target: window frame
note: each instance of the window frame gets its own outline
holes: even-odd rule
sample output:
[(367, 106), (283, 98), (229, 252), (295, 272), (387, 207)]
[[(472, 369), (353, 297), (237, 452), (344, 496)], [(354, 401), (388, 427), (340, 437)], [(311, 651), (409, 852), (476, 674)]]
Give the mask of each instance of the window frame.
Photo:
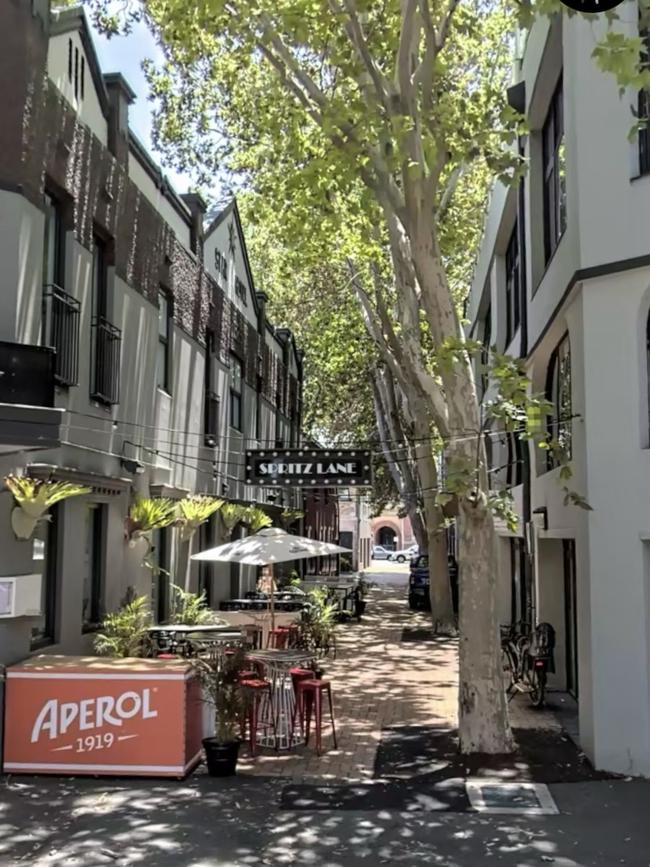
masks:
[(45, 540), (44, 557), (45, 562), (41, 580), (44, 585), (41, 592), (41, 597), (43, 601), (43, 630), (41, 634), (34, 636), (34, 626), (30, 638), (30, 650), (35, 651), (57, 643), (58, 619), (59, 571), (58, 559), (59, 555), (60, 525), (62, 512), (59, 504), (55, 504), (49, 511), (49, 520), (44, 523), (47, 535)]
[(91, 576), (90, 617), (86, 620), (84, 616), (82, 596), (82, 632), (92, 632), (98, 630), (103, 614), (103, 598), (105, 583), (105, 548), (107, 513), (107, 507), (105, 503), (87, 503), (86, 507), (92, 511), (92, 535)]
[(95, 321), (108, 320), (108, 245), (105, 239), (95, 231), (93, 237), (92, 264), (92, 311)]
[(516, 218), (505, 253), (505, 278), (506, 312), (506, 349), (512, 341), (520, 324), (521, 290), (521, 262), (520, 253), (519, 222)]
[(256, 407), (255, 430), (255, 438), (258, 443), (262, 440), (262, 408), (263, 404), (262, 400), (263, 386), (263, 378), (260, 374), (256, 374)]
[[(230, 356), (229, 379), (229, 426), (240, 433), (243, 433), (243, 395), (244, 373), (244, 366), (242, 360), (232, 352)], [(239, 390), (237, 390), (233, 377), (233, 372), (238, 368), (239, 370)]]
[(216, 335), (214, 331), (207, 329), (206, 335), (205, 371), (204, 378), (204, 446), (215, 449), (218, 445), (219, 432), (220, 396), (214, 389), (212, 372), (216, 354)]
[[(561, 436), (567, 438), (568, 447), (565, 452), (567, 461), (571, 461), (573, 456), (572, 443), (572, 384), (571, 351), (569, 334), (567, 330), (558, 342), (550, 356), (547, 369), (546, 390), (546, 398), (551, 404), (553, 408), (552, 415), (548, 418), (547, 429), (549, 441), (560, 441)], [(560, 382), (563, 352), (568, 376), (568, 387), (569, 419), (562, 419), (563, 400), (562, 389), (567, 387)], [(550, 470), (558, 467), (560, 463), (553, 450), (549, 449), (546, 454), (546, 469)]]
[[(171, 377), (172, 365), (171, 360), (173, 333), (173, 300), (171, 294), (162, 286), (158, 293), (158, 314), (157, 323), (158, 327), (157, 338), (156, 369), (156, 387), (171, 395)], [(161, 345), (163, 349), (163, 370), (161, 378), (159, 367), (160, 349)], [(165, 310), (164, 321), (164, 331), (161, 330), (163, 305)], [(164, 300), (164, 305), (160, 303)]]
[[(46, 188), (44, 195), (44, 213), (45, 217), (43, 259), (43, 286), (55, 285), (62, 289), (64, 288), (66, 249), (66, 230), (62, 204), (59, 198)], [(52, 235), (54, 250), (51, 280), (49, 272), (49, 260), (50, 222), (53, 218), (54, 222), (54, 231)]]
[[(560, 151), (565, 145), (564, 102), (563, 77), (561, 74), (550, 101), (549, 108), (542, 129), (542, 174), (543, 196), (544, 259), (547, 265), (553, 256), (566, 230), (567, 224), (566, 201), (566, 178), (562, 185), (560, 168), (562, 162)], [(566, 172), (566, 159), (564, 162)]]

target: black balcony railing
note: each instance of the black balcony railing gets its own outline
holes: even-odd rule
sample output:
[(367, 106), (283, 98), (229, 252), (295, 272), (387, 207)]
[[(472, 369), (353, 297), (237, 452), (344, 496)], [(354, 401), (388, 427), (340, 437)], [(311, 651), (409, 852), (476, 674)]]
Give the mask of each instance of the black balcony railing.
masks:
[(79, 335), (80, 303), (54, 283), (45, 287), (44, 302), (45, 342), (56, 351), (54, 366), (54, 377), (57, 384), (67, 387), (78, 385), (79, 355)]
[(55, 353), (51, 348), (4, 342), (0, 342), (0, 403), (5, 403), (31, 406), (54, 407), (54, 373)]
[(102, 317), (98, 317), (93, 322), (93, 373), (91, 387), (91, 398), (102, 403), (111, 405), (119, 403), (121, 336), (121, 331)]

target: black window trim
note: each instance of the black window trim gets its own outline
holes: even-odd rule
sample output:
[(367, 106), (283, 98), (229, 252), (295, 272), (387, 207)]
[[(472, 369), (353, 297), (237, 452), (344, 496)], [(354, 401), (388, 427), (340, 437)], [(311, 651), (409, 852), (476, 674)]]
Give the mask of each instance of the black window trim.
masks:
[[(564, 235), (567, 225), (566, 210), (564, 216), (564, 223), (560, 228), (559, 211), (560, 191), (558, 155), (561, 143), (565, 141), (565, 122), (563, 76), (561, 73), (552, 95), (542, 129), (542, 168), (543, 202), (544, 256), (544, 265), (548, 266)], [(549, 129), (552, 134), (552, 154), (547, 153), (547, 144)], [(557, 130), (558, 113), (561, 120), (561, 132), (558, 137)], [(551, 202), (550, 191), (553, 195)]]
[(36, 651), (56, 644), (58, 640), (59, 554), (62, 509), (58, 503), (49, 509), (49, 519), (47, 529), (47, 537), (44, 555), (45, 559), (45, 569), (42, 576), (42, 581), (46, 582), (45, 587), (43, 616), (44, 620), (43, 635), (35, 639), (30, 639), (30, 651)]
[[(162, 384), (159, 382), (158, 369), (156, 369), (156, 378), (157, 386), (171, 396), (172, 353), (173, 337), (173, 298), (171, 294), (164, 286), (160, 286), (158, 293), (158, 328), (157, 343), (164, 345), (164, 368), (162, 380)], [(166, 312), (165, 333), (161, 335), (160, 326), (161, 296), (164, 297), (166, 304)]]
[(520, 309), (522, 273), (520, 251), (519, 223), (516, 218), (506, 249), (505, 258), (506, 331), (506, 349), (513, 339), (520, 325), (521, 317)]
[[(558, 341), (549, 358), (546, 376), (546, 398), (552, 405), (552, 414), (548, 420), (548, 434), (549, 440), (557, 440), (560, 429), (565, 424), (569, 430), (569, 447), (567, 455), (568, 460), (572, 460), (572, 419), (561, 419), (559, 371), (560, 352), (565, 343), (568, 347), (569, 372), (570, 403), (572, 403), (571, 358), (571, 344), (568, 329)], [(548, 450), (546, 454), (546, 470), (549, 471), (558, 467), (559, 465), (552, 451)], [(558, 385), (556, 398), (554, 401), (553, 388), (556, 369), (558, 373)]]
[(93, 548), (92, 552), (90, 614), (88, 620), (84, 620), (82, 611), (82, 633), (95, 632), (99, 629), (103, 613), (105, 578), (105, 546), (108, 508), (106, 503), (89, 503), (87, 508), (92, 508), (93, 513), (92, 522)]
[[(244, 403), (243, 399), (244, 381), (244, 363), (236, 354), (231, 352), (230, 357), (229, 384), (229, 424), (232, 429), (243, 434), (243, 409)], [(240, 368), (240, 390), (236, 391), (233, 386), (231, 377), (232, 365), (234, 361)], [(238, 425), (234, 425), (234, 408), (236, 404), (238, 407)], [(237, 403), (234, 399), (237, 398)]]

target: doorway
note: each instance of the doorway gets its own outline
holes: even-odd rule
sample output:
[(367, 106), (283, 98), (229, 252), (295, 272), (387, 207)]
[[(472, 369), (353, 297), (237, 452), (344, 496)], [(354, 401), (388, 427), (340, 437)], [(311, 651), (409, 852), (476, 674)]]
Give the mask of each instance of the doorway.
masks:
[(398, 537), (394, 529), (388, 526), (383, 526), (377, 531), (376, 540), (376, 544), (383, 547), (388, 550), (397, 550), (397, 545)]
[(565, 635), (566, 686), (569, 693), (576, 699), (578, 698), (578, 651), (577, 628), (577, 592), (575, 543), (574, 539), (563, 539), (564, 581)]

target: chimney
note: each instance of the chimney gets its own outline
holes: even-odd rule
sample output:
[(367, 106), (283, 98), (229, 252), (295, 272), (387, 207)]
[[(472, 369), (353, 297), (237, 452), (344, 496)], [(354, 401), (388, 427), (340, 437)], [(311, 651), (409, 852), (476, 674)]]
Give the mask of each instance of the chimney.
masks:
[(258, 331), (264, 340), (266, 324), (266, 305), (268, 301), (268, 295), (261, 291), (257, 291), (256, 296), (259, 311), (258, 314)]
[(190, 211), (192, 219), (192, 223), (190, 233), (190, 243), (192, 252), (197, 256), (202, 253), (203, 237), (203, 226), (207, 205), (203, 198), (197, 192), (189, 192), (180, 196)]
[(136, 95), (124, 78), (120, 73), (111, 73), (103, 76), (104, 82), (106, 87), (109, 105), (108, 130), (108, 148), (120, 164), (126, 169), (128, 168), (129, 147), (129, 105), (135, 101)]

